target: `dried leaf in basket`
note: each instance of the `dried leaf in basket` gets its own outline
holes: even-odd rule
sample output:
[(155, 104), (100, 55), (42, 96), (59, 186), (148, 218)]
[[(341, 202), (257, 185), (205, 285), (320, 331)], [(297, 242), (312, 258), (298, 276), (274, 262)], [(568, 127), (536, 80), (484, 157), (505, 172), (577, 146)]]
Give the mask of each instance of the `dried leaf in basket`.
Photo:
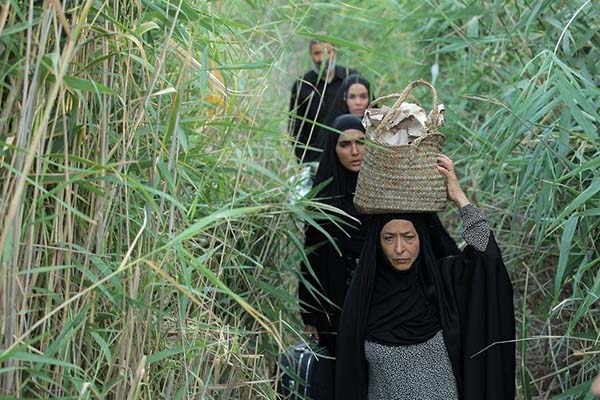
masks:
[[(365, 115), (364, 121), (367, 129), (373, 129), (379, 126), (384, 117), (389, 113), (392, 113), (381, 134), (377, 139), (380, 144), (397, 145), (404, 145), (412, 143), (414, 140), (427, 134), (428, 130), (427, 123), (428, 117), (424, 108), (417, 104), (405, 102), (402, 102), (398, 108), (393, 110), (389, 107), (385, 106), (374, 109), (368, 109)], [(438, 105), (438, 127), (443, 126), (445, 108), (443, 104)]]

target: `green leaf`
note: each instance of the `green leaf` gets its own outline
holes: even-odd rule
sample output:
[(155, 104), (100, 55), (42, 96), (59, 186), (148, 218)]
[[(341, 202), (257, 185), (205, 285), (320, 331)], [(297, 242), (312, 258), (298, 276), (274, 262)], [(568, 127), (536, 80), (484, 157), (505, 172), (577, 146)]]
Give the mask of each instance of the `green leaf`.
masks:
[[(9, 36), (23, 31), (40, 23), (40, 18), (34, 18), (31, 23), (27, 22), (28, 23), (16, 23), (10, 24), (1, 31), (0, 35), (0, 39), (4, 39), (4, 38)], [(6, 3), (4, 7), (8, 7), (8, 3)]]
[[(557, 82), (560, 91), (563, 98), (568, 100), (564, 102), (564, 103), (571, 112), (572, 115), (579, 125), (590, 138), (595, 139), (597, 138), (596, 128), (594, 126), (592, 122), (597, 115), (592, 105), (588, 105), (588, 100), (580, 94), (581, 88), (575, 87), (571, 84), (568, 83), (559, 75)], [(589, 110), (591, 114), (585, 114), (573, 100), (577, 101), (579, 105)], [(600, 123), (600, 117), (595, 121)]]
[(210, 71), (215, 70), (244, 70), (263, 69), (267, 69), (271, 68), (274, 60), (272, 59), (260, 60), (262, 61), (244, 63), (238, 64), (227, 64), (212, 68), (209, 69)]
[(558, 298), (563, 281), (569, 257), (572, 247), (572, 241), (579, 218), (576, 216), (572, 216), (564, 225), (564, 229), (560, 244), (560, 252), (558, 265), (556, 274), (554, 290), (554, 295), (557, 300)]
[(600, 177), (596, 177), (590, 184), (587, 189), (577, 196), (559, 215), (556, 219), (557, 222), (563, 220), (567, 216), (574, 212), (577, 208), (581, 206), (585, 203), (600, 191)]
[(151, 364), (165, 359), (184, 352), (184, 347), (181, 345), (176, 347), (163, 350), (149, 355), (146, 360), (148, 364)]
[(135, 27), (134, 32), (137, 36), (141, 36), (147, 32), (154, 30), (160, 29), (160, 28), (156, 22), (152, 21), (147, 21)]
[(78, 90), (84, 92), (89, 92), (115, 95), (116, 93), (111, 89), (103, 85), (91, 80), (69, 76), (64, 76), (63, 80), (71, 89)]
[(29, 362), (35, 364), (54, 365), (77, 370), (81, 371), (80, 367), (72, 363), (56, 359), (42, 355), (27, 352), (19, 351), (12, 354), (11, 359), (24, 362)]

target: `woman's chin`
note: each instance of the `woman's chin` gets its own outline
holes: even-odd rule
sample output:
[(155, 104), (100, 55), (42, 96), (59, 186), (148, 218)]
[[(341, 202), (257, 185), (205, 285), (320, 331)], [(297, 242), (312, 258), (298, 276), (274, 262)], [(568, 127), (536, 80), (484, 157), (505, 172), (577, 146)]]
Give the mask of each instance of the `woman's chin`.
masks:
[(410, 269), (412, 267), (413, 263), (394, 263), (392, 264), (395, 269), (401, 271), (406, 271)]

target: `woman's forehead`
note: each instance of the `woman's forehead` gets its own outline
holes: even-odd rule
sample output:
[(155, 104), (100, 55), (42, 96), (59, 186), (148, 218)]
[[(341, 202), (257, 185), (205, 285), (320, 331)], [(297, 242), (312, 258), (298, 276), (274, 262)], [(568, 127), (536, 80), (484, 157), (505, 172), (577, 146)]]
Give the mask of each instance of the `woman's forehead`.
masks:
[(354, 82), (356, 83), (352, 83), (348, 88), (348, 92), (353, 92), (368, 91), (368, 89), (363, 83), (359, 82)]
[(398, 232), (415, 231), (415, 226), (411, 221), (403, 219), (392, 219), (385, 224), (382, 228), (382, 232)]
[(343, 131), (343, 134), (339, 135), (338, 138), (337, 143), (341, 142), (345, 140), (355, 140), (364, 138), (365, 134), (362, 132), (356, 129), (347, 129)]

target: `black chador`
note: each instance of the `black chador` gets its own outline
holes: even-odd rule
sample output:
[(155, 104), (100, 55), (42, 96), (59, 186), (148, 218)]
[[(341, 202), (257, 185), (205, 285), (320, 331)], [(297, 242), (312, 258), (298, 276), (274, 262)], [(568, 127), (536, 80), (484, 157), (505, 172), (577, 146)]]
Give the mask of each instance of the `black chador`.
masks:
[[(365, 340), (393, 346), (408, 346), (424, 342), (441, 329), (444, 341), (456, 382), (459, 398), (463, 400), (502, 400), (515, 399), (515, 329), (512, 286), (492, 232), (484, 252), (468, 246), (459, 254), (450, 242), (440, 239), (441, 225), (432, 230), (430, 214), (375, 215), (369, 220), (367, 234), (356, 275), (348, 292), (339, 326), (336, 380), (336, 399), (353, 400), (366, 400), (368, 387), (368, 367), (365, 355)], [(384, 225), (393, 219), (412, 221), (420, 239), (420, 252), (409, 273), (393, 273), (381, 251), (380, 233)]]
[[(300, 284), (299, 297), (306, 311), (302, 315), (304, 323), (316, 326), (321, 338), (321, 344), (328, 346), (331, 354), (335, 355), (335, 332), (350, 279), (355, 268), (365, 236), (365, 217), (356, 210), (353, 204), (353, 199), (358, 173), (349, 171), (342, 166), (335, 151), (339, 134), (333, 131), (328, 130), (324, 133), (325, 145), (319, 164), (313, 187), (322, 187), (317, 196), (322, 203), (334, 206), (344, 211), (357, 220), (339, 216), (338, 226), (331, 222), (322, 222), (321, 227), (335, 240), (338, 250), (331, 244), (325, 235), (314, 226), (310, 226), (306, 229), (305, 248), (309, 251), (308, 258), (313, 274), (306, 264), (302, 264), (302, 272), (309, 285)], [(364, 132), (364, 127), (358, 117), (349, 114), (338, 117), (331, 127), (341, 132), (352, 129)]]

